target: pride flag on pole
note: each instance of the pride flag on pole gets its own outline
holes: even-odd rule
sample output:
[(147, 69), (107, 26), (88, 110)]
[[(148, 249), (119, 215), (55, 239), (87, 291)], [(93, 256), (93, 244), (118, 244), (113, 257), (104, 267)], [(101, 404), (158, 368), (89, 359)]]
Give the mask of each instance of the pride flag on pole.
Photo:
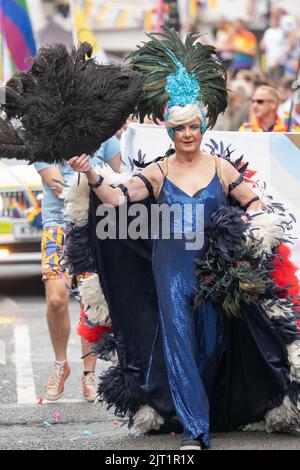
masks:
[(36, 52), (36, 46), (30, 19), (26, 3), (26, 0), (0, 0), (0, 19), (1, 31), (5, 36), (7, 45), (14, 63), (19, 70), (24, 71), (30, 67), (30, 63), (28, 63), (28, 58), (34, 56)]
[(102, 47), (97, 40), (95, 35), (89, 26), (88, 21), (82, 10), (74, 3), (73, 11), (72, 12), (74, 16), (75, 23), (75, 27), (76, 31), (75, 32), (76, 40), (81, 43), (84, 42), (89, 42), (93, 47), (93, 53), (97, 61), (105, 64), (108, 60), (105, 52)]

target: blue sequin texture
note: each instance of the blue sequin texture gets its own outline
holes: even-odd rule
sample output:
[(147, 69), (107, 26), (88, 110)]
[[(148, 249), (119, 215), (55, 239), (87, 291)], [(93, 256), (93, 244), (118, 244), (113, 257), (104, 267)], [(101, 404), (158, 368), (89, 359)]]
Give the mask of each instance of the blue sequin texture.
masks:
[(177, 68), (176, 72), (172, 73), (168, 76), (167, 83), (165, 87), (166, 92), (169, 94), (170, 100), (168, 104), (168, 108), (170, 109), (174, 106), (184, 106), (188, 104), (196, 103), (199, 101), (200, 89), (200, 85), (197, 79), (193, 75), (189, 75), (187, 71), (183, 65), (177, 60), (176, 61)]
[[(206, 117), (205, 112), (201, 104), (201, 99), (200, 92), (201, 90), (199, 82), (195, 76), (189, 74), (185, 68), (174, 56), (173, 60), (177, 67), (176, 72), (169, 74), (165, 88), (165, 90), (168, 94), (170, 98), (165, 115), (165, 121), (168, 120), (171, 108), (175, 106), (181, 106), (183, 107), (189, 104), (197, 104), (200, 110), (202, 118), (202, 123), (201, 132), (203, 135), (207, 128), (206, 123)], [(173, 140), (175, 135), (173, 129), (168, 129), (169, 136)]]
[[(201, 437), (205, 446), (209, 447), (209, 403), (215, 375), (215, 366), (222, 341), (221, 316), (217, 314), (212, 305), (207, 302), (203, 303), (200, 309), (194, 310), (192, 305), (195, 277), (195, 258), (201, 258), (205, 256), (205, 243), (202, 248), (195, 250), (186, 250), (186, 239), (158, 239), (154, 241), (153, 254), (153, 270), (159, 303), (160, 321), (166, 362), (171, 393), (178, 418), (182, 424), (185, 438), (195, 439)], [(226, 201), (219, 179), (216, 175), (207, 186), (197, 192), (194, 196), (190, 196), (169, 180), (165, 179), (159, 198), (158, 203), (172, 205), (172, 204), (189, 205), (188, 227), (194, 229), (202, 220), (202, 231), (206, 221), (219, 206)], [(196, 210), (199, 205), (204, 209), (203, 216), (198, 221), (193, 214), (200, 213)], [(174, 221), (170, 229), (175, 233), (180, 229), (180, 221)]]

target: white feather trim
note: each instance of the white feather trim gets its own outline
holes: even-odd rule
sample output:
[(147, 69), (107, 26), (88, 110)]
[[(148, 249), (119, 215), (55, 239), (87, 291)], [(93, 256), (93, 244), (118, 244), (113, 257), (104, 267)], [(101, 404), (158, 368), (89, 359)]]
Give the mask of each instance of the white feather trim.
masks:
[(246, 233), (249, 237), (250, 233), (258, 241), (263, 240), (259, 250), (258, 257), (264, 252), (271, 254), (273, 247), (277, 246), (280, 242), (275, 238), (283, 238), (285, 233), (285, 229), (281, 225), (284, 219), (283, 217), (275, 213), (265, 211), (263, 212), (249, 212), (250, 216), (254, 216), (251, 220), (249, 227)]
[[(82, 227), (88, 224), (89, 199), (90, 189), (87, 178), (85, 174), (80, 174), (80, 182), (78, 186), (78, 174), (74, 174), (70, 179), (68, 183), (68, 187), (63, 190), (61, 198), (65, 200), (64, 215), (67, 221), (74, 223), (77, 227)], [(107, 165), (103, 167), (98, 166), (94, 168), (96, 172), (104, 177), (107, 184), (116, 185), (126, 182), (131, 178), (131, 173), (116, 173), (112, 168)]]
[(118, 356), (116, 350), (112, 351), (108, 354), (109, 359), (114, 366), (119, 364)]
[(67, 221), (72, 223), (79, 227), (85, 226), (88, 222), (89, 200), (90, 189), (88, 183), (86, 175), (81, 174), (80, 179), (80, 183), (78, 186), (78, 175), (74, 174), (70, 179), (67, 187), (63, 191), (61, 197), (65, 201), (64, 210), (64, 215)]
[(292, 311), (293, 304), (289, 302), (285, 299), (278, 298), (275, 303), (271, 300), (266, 301), (263, 305), (263, 307), (269, 317), (269, 318), (278, 317), (284, 317), (288, 318), (292, 316), (293, 316), (293, 309)]
[(260, 421), (260, 422), (248, 424), (248, 425), (241, 427), (242, 431), (247, 432), (266, 432), (266, 425), (265, 421)]
[(110, 166), (106, 165), (102, 166), (104, 167), (96, 167), (94, 168), (96, 172), (96, 173), (100, 174), (104, 177), (107, 184), (113, 185), (115, 186), (119, 184), (123, 183), (127, 181), (131, 178), (132, 174), (128, 172), (118, 173), (113, 170)]
[(273, 432), (300, 432), (300, 404), (299, 400), (296, 407), (291, 401), (287, 394), (284, 398), (283, 403), (278, 407), (271, 410), (267, 413), (265, 418), (266, 422), (266, 431), (270, 433)]
[(159, 430), (164, 423), (164, 418), (159, 415), (154, 409), (147, 405), (140, 407), (134, 418), (134, 431), (144, 434), (151, 430)]
[(98, 275), (96, 274), (83, 280), (80, 284), (78, 289), (88, 318), (92, 323), (102, 325), (110, 325), (111, 323), (109, 315), (109, 311), (107, 303), (105, 297), (101, 288)]
[(300, 341), (298, 340), (287, 346), (289, 362), (290, 364), (290, 380), (293, 381), (300, 383)]

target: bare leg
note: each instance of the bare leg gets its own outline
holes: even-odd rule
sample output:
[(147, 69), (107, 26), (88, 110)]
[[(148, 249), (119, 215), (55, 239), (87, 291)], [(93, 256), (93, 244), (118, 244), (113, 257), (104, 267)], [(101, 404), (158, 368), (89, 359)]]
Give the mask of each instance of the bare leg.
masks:
[(82, 337), (81, 341), (82, 345), (82, 350), (83, 356), (85, 356), (83, 362), (84, 360), (84, 371), (88, 371), (93, 372), (95, 371), (96, 363), (97, 358), (93, 355), (89, 355), (87, 356), (85, 355), (89, 353), (91, 352), (91, 348), (89, 344), (86, 344), (86, 342)]
[(69, 301), (69, 293), (66, 287), (66, 283), (70, 284), (68, 280), (62, 279), (55, 280), (51, 280), (45, 281), (47, 308), (47, 320), (51, 339), (54, 351), (56, 361), (67, 361), (67, 347), (71, 329), (68, 305)]
[[(84, 373), (81, 380), (82, 381), (83, 393), (84, 396), (87, 401), (92, 402), (96, 399), (98, 393), (98, 389), (97, 382), (95, 374), (96, 362), (97, 358), (93, 355), (88, 353), (92, 351), (91, 347), (85, 339), (81, 338), (82, 347), (82, 351), (84, 358), (83, 363), (84, 361)], [(81, 311), (84, 307), (81, 304)]]

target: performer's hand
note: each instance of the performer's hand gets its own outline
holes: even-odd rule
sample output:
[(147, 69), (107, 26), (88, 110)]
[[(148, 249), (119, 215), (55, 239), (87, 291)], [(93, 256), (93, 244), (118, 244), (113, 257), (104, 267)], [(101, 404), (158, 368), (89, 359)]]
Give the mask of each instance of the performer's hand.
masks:
[(70, 165), (74, 171), (82, 173), (87, 173), (91, 171), (90, 160), (90, 156), (85, 154), (80, 155), (82, 156), (77, 157), (77, 156), (70, 159), (69, 162)]

